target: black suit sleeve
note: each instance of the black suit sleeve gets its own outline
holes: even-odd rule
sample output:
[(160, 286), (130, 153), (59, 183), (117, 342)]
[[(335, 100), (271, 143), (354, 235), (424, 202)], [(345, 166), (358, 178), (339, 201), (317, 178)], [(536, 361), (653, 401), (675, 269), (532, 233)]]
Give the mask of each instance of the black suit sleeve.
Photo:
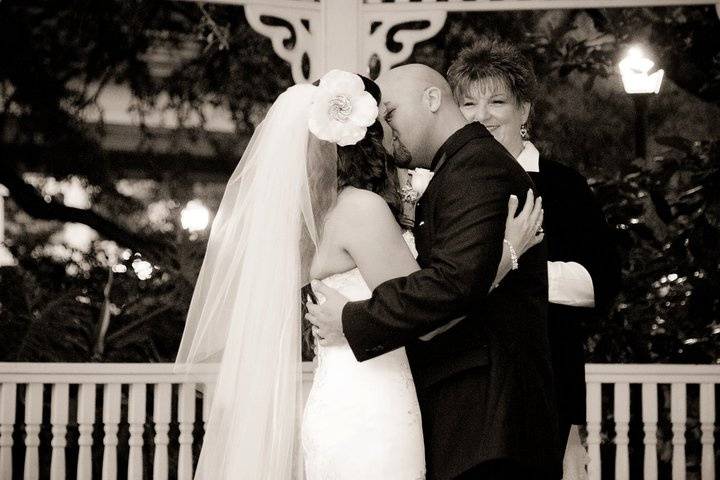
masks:
[(497, 270), (501, 255), (508, 198), (510, 194), (510, 180), (505, 156), (492, 149), (488, 152), (450, 158), (444, 168), (442, 183), (435, 187), (436, 203), (432, 218), (434, 230), (433, 243), (424, 268), (408, 276), (387, 281), (376, 288), (370, 300), (348, 303), (343, 310), (343, 330), (356, 357), (360, 361), (375, 357), (409, 343), (467, 312), (469, 305), (483, 300), (487, 295)]

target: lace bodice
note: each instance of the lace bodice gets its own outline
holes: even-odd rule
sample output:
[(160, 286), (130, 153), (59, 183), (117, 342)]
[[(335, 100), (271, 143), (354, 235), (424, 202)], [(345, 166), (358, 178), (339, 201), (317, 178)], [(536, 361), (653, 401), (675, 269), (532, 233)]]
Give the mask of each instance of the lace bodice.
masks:
[(371, 292), (367, 284), (361, 274), (359, 269), (356, 267), (351, 270), (333, 275), (322, 280), (324, 284), (336, 290), (351, 301), (356, 301), (370, 298)]

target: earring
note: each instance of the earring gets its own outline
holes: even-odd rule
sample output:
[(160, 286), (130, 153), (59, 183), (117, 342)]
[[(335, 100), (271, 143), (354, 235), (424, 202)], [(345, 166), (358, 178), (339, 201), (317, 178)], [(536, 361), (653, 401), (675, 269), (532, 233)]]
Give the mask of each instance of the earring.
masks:
[(520, 128), (520, 133), (521, 137), (523, 140), (527, 140), (529, 139), (529, 135), (526, 124), (522, 124)]

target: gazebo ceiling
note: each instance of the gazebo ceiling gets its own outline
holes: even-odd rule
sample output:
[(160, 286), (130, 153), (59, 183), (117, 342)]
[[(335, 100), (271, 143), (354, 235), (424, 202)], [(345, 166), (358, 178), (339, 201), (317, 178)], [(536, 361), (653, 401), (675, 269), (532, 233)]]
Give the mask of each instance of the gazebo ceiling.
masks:
[[(337, 68), (359, 72), (367, 72), (371, 57), (379, 60), (380, 73), (407, 60), (416, 44), (434, 37), (442, 28), (449, 12), (531, 10), (699, 5), (715, 5), (720, 17), (720, 0), (444, 0), (320, 0), (209, 0), (214, 3), (243, 5), (247, 19), (253, 29), (270, 38), (275, 52), (291, 65), (293, 78), (297, 84), (319, 78), (328, 69)], [(423, 28), (401, 28), (409, 22), (422, 22)], [(400, 51), (394, 52), (387, 48), (389, 42), (402, 45)], [(285, 22), (269, 24), (264, 21), (276, 18)], [(286, 40), (295, 37), (295, 42), (290, 48)]]

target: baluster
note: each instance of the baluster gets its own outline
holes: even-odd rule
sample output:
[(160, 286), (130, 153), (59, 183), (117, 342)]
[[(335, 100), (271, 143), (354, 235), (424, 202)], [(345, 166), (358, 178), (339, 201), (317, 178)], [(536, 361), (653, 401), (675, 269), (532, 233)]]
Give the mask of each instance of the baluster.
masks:
[(65, 480), (65, 453), (68, 416), (68, 406), (69, 385), (65, 383), (52, 384), (51, 401), (51, 413), (52, 437), (51, 444), (52, 448), (51, 463), (51, 480)]
[(614, 414), (616, 435), (615, 440), (616, 447), (615, 468), (615, 478), (618, 480), (628, 480), (629, 476), (629, 449), (628, 451), (629, 439), (628, 435), (629, 429), (629, 417), (630, 413), (629, 390), (629, 384), (624, 382), (614, 384)]
[(644, 383), (642, 386), (642, 414), (644, 434), (644, 469), (643, 480), (657, 480), (658, 476), (657, 449), (657, 428), (658, 416), (657, 393), (657, 383)]
[(588, 452), (590, 459), (588, 467), (589, 480), (601, 480), (600, 447), (601, 439), (600, 434), (601, 430), (602, 404), (601, 383), (589, 383), (587, 386), (587, 428), (588, 436), (587, 438)]
[(92, 434), (95, 417), (96, 384), (82, 384), (79, 386), (78, 399), (78, 409), (77, 418), (79, 434), (78, 444), (79, 446), (77, 476), (77, 480), (91, 480), (92, 476), (92, 454), (91, 449), (93, 442)]
[(203, 425), (204, 431), (207, 427), (207, 423), (209, 419), (212, 405), (212, 401), (215, 385), (216, 384), (208, 382), (204, 384), (203, 403)]
[(118, 433), (121, 409), (121, 384), (117, 383), (111, 383), (104, 386), (103, 403), (103, 417), (104, 431), (103, 446), (104, 444), (102, 471), (102, 480), (116, 480), (117, 476), (117, 457)]
[(25, 428), (26, 434), (25, 443), (26, 449), (24, 471), (24, 480), (34, 480), (39, 478), (39, 466), (38, 447), (40, 443), (39, 435), (42, 418), (43, 396), (43, 384), (35, 383), (27, 385), (26, 394), (25, 421)]
[(16, 383), (5, 383), (0, 385), (0, 478), (7, 479), (12, 478), (12, 450), (13, 440), (12, 435), (15, 421), (16, 407)]
[(702, 435), (701, 439), (702, 447), (701, 480), (715, 480), (714, 432), (715, 412), (715, 384), (700, 384), (700, 418)]
[(168, 450), (167, 448), (169, 441), (168, 433), (171, 414), (171, 384), (167, 383), (155, 384), (155, 389), (153, 414), (156, 434), (154, 439), (155, 447), (153, 467), (153, 480), (166, 480), (168, 476)]
[(686, 385), (682, 383), (673, 383), (671, 386), (671, 419), (673, 436), (672, 439), (673, 448), (672, 465), (672, 480), (686, 480), (686, 468), (685, 447), (686, 441), (685, 437), (686, 423)]
[(128, 420), (130, 433), (129, 444), (130, 449), (128, 463), (128, 479), (133, 480), (142, 480), (143, 473), (142, 456), (143, 434), (146, 417), (146, 385), (135, 383), (130, 385), (129, 390)]
[(195, 385), (192, 383), (182, 383), (179, 387), (178, 410), (178, 418), (180, 435), (179, 436), (178, 480), (192, 480), (192, 449), (193, 437), (192, 433), (195, 414)]

